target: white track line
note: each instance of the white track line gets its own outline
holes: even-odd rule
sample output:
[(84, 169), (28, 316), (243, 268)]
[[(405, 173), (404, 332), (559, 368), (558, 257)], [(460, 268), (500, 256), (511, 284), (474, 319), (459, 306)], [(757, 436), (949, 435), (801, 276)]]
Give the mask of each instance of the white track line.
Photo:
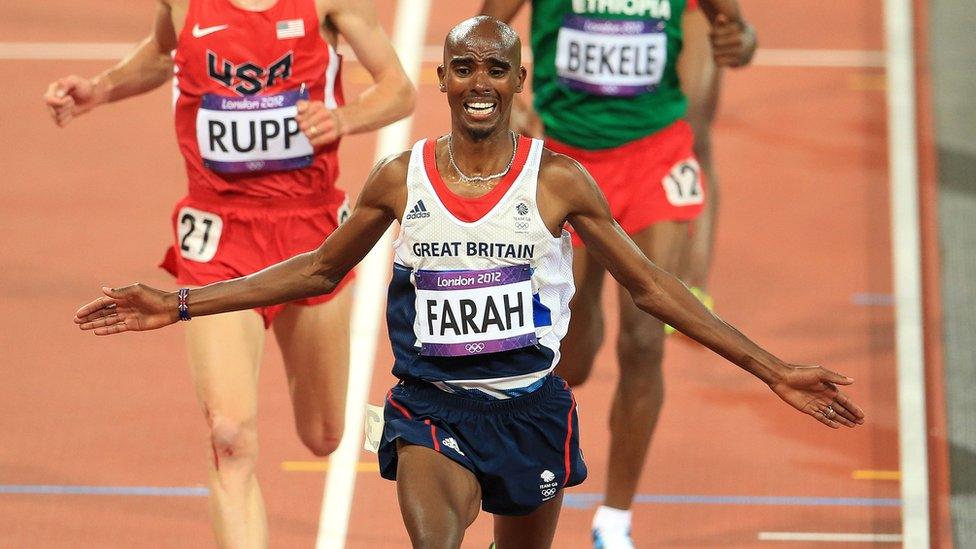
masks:
[[(357, 467), (362, 448), (364, 409), (368, 397), (378, 341), (379, 327), (385, 295), (383, 289), (388, 279), (393, 228), (384, 235), (358, 268), (351, 318), (350, 365), (344, 436), (339, 447), (330, 458), (330, 467), (326, 480), (315, 549), (343, 549), (345, 545), (356, 477)], [(392, 40), (405, 71), (412, 81), (419, 82), (422, 46), (424, 42), (430, 5), (428, 0), (398, 1)], [(411, 135), (411, 117), (379, 130), (376, 154), (377, 160), (408, 148)]]
[(898, 534), (852, 533), (788, 532), (760, 532), (757, 537), (761, 541), (808, 541), (831, 542), (858, 542), (871, 543), (886, 542), (897, 543), (902, 541), (902, 536)]
[[(116, 42), (108, 43), (85, 42), (0, 42), (0, 60), (118, 60), (129, 54), (135, 47), (135, 43)], [(862, 68), (883, 67), (885, 63), (885, 52), (874, 50), (796, 49), (767, 49), (759, 48), (752, 64), (758, 66), (781, 67), (835, 67)], [(441, 62), (442, 54), (442, 45), (424, 45), (422, 49), (422, 61), (429, 63)], [(347, 45), (340, 45), (339, 51), (348, 61), (355, 61), (355, 56)], [(523, 62), (531, 62), (531, 51), (526, 48), (523, 52)]]
[(911, 0), (885, 0), (885, 24), (887, 53), (888, 149), (891, 194), (892, 244), (896, 315), (896, 350), (897, 354), (899, 433), (902, 511), (902, 530), (906, 548), (928, 548), (930, 543), (926, 419), (919, 213), (913, 37), (913, 10)]

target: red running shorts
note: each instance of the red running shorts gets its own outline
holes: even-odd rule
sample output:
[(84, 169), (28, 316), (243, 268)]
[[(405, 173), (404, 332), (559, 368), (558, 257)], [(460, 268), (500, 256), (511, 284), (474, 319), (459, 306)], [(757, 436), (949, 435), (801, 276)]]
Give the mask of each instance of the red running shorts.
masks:
[[(227, 198), (199, 193), (184, 198), (175, 206), (172, 217), (174, 245), (168, 249), (160, 266), (175, 276), (179, 285), (195, 287), (250, 274), (298, 254), (316, 249), (350, 213), (344, 192), (336, 190), (328, 195), (298, 198), (270, 199)], [(355, 276), (351, 271), (333, 293), (293, 302), (295, 304), (308, 306), (327, 302)], [(286, 305), (257, 308), (267, 328)]]
[[(607, 198), (614, 218), (628, 234), (635, 234), (655, 223), (666, 221), (692, 221), (701, 213), (706, 196), (705, 180), (693, 152), (693, 135), (690, 125), (685, 120), (680, 120), (651, 135), (611, 149), (589, 150), (573, 147), (551, 139), (546, 139), (546, 147), (554, 152), (566, 155), (579, 162), (592, 176)], [(583, 245), (578, 235), (571, 229), (574, 247)]]

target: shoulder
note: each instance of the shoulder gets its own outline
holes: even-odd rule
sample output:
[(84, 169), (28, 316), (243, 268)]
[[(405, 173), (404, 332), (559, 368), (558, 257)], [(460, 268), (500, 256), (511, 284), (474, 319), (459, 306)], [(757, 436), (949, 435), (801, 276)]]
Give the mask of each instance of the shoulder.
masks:
[(318, 12), (325, 15), (332, 15), (353, 13), (356, 14), (363, 14), (372, 13), (372, 4), (367, 0), (315, 0), (315, 4)]
[(377, 181), (386, 184), (396, 184), (405, 185), (411, 154), (411, 150), (405, 150), (385, 157), (375, 164), (369, 178), (372, 181)]
[(406, 182), (407, 170), (409, 165), (410, 151), (404, 151), (386, 157), (374, 165), (359, 196), (358, 205), (387, 211), (393, 217), (403, 209), (406, 199)]
[(542, 156), (540, 160), (539, 177), (540, 184), (547, 187), (556, 186), (561, 190), (559, 194), (564, 194), (568, 191), (583, 191), (591, 187), (592, 179), (589, 174), (581, 164), (568, 156), (554, 152), (548, 149), (543, 149)]

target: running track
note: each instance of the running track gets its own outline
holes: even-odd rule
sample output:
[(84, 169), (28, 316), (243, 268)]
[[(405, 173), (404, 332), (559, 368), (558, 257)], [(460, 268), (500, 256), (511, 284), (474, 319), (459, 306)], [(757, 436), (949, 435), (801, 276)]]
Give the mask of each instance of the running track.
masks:
[[(709, 353), (679, 340), (670, 341), (666, 361), (668, 397), (635, 508), (635, 540), (644, 546), (806, 547), (823, 543), (759, 541), (759, 532), (828, 532), (890, 535), (900, 531), (897, 481), (857, 480), (854, 471), (894, 471), (898, 467), (885, 132), (884, 69), (868, 66), (817, 68), (767, 65), (728, 75), (715, 137), (724, 194), (713, 287), (721, 315), (783, 357), (796, 362), (822, 364), (858, 379), (851, 392), (868, 414), (868, 424), (855, 431), (833, 432), (786, 408), (753, 379)], [(110, 64), (106, 61), (0, 59), (7, 83), (0, 112), (3, 133), (0, 157), (6, 173), (0, 213), (1, 286), (6, 301), (0, 327), (0, 434), (0, 547), (185, 547), (211, 544), (203, 490), (206, 431), (192, 393), (179, 330), (98, 340), (75, 329), (69, 316), (102, 285), (141, 281), (171, 289), (173, 283), (155, 266), (168, 242), (169, 210), (186, 187), (172, 133), (168, 88), (102, 110), (59, 131), (49, 121), (39, 98), (49, 80), (71, 72), (90, 76)], [(269, 337), (260, 398), (262, 455), (259, 469), (275, 547), (311, 547), (317, 534), (323, 474), (285, 471), (282, 462), (311, 460), (294, 433), (278, 351)], [(766, 49), (878, 51), (883, 47), (879, 1), (741, 0)], [(11, 0), (2, 10), (0, 34), (6, 42), (134, 42), (150, 27), (152, 3)], [(588, 522), (604, 481), (607, 403), (616, 379), (612, 346), (606, 346), (591, 382), (579, 390), (583, 439), (592, 477), (568, 496), (555, 547), (588, 547)], [(369, 470), (358, 474), (347, 547), (376, 549), (409, 545), (398, 515), (394, 486)], [(434, 83), (434, 63), (424, 63), (413, 138), (443, 134), (450, 118)], [(341, 185), (355, 195), (374, 160), (375, 136), (351, 137), (343, 142)], [(436, 47), (452, 24), (472, 13), (479, 2), (435, 2), (426, 42)], [(391, 383), (389, 348), (382, 333), (370, 395), (377, 404)], [(487, 547), (491, 520), (484, 514), (470, 530), (464, 546)], [(351, 61), (345, 66), (346, 93), (353, 97), (365, 84), (365, 71)], [(130, 487), (174, 488), (163, 495), (124, 495), (113, 492)], [(384, 24), (391, 29), (395, 1), (378, 1)]]

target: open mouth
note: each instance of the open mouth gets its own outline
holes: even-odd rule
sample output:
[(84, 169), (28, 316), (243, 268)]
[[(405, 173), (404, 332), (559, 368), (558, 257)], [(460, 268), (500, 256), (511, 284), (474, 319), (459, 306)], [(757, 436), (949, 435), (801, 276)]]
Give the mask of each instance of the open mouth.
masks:
[(475, 118), (486, 118), (493, 114), (497, 108), (497, 102), (490, 100), (473, 100), (469, 101), (465, 101), (463, 105), (466, 113)]

